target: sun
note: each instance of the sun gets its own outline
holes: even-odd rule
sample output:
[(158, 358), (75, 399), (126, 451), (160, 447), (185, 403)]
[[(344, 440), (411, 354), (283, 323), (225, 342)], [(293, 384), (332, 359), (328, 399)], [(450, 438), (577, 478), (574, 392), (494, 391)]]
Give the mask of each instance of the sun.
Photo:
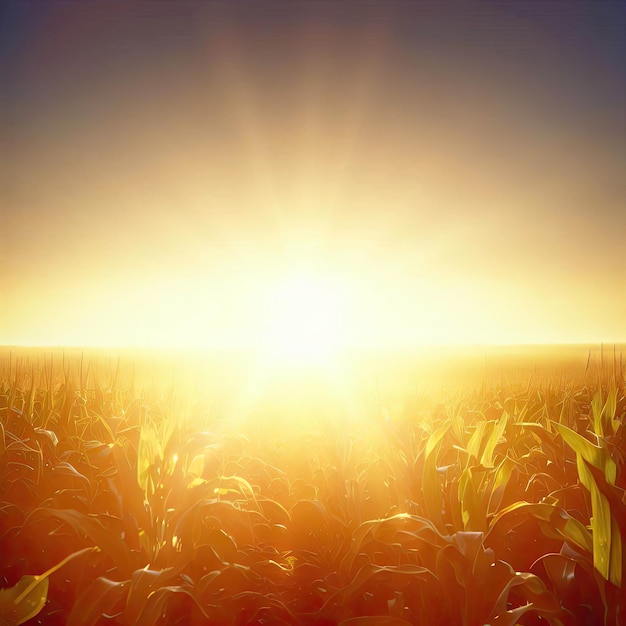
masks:
[(261, 342), (261, 348), (265, 361), (277, 365), (297, 366), (327, 364), (337, 356), (344, 343), (344, 311), (342, 293), (332, 281), (315, 274), (301, 274), (291, 276), (269, 290), (265, 302), (265, 325)]

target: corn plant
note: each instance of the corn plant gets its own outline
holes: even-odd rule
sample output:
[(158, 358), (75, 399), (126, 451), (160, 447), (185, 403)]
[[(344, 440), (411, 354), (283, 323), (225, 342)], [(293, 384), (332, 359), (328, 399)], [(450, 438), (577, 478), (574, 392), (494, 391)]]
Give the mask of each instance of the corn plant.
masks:
[(315, 404), (319, 421), (295, 404), (275, 415), (268, 405), (252, 419), (230, 419), (172, 385), (139, 387), (119, 360), (103, 370), (101, 360), (37, 361), (34, 356), (0, 365), (0, 623), (137, 624), (284, 624), (327, 625), (486, 624), (618, 625), (626, 618), (623, 547), (626, 534), (626, 401), (623, 381), (614, 371), (568, 372), (527, 380), (492, 380), (400, 400), (383, 398), (380, 391), (353, 403), (363, 408), (360, 418), (341, 419), (341, 408)]

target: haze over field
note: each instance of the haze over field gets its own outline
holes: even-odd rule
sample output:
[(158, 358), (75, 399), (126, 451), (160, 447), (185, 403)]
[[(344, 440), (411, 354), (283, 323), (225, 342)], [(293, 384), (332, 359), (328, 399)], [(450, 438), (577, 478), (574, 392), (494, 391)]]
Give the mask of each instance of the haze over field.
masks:
[(466, 3), (412, 2), (346, 3), (226, 2), (4, 2), (0, 34), (0, 130), (4, 146), (1, 154), (0, 345), (259, 347), (272, 359), (326, 358), (341, 346), (437, 344), (617, 342), (626, 340), (625, 169), (625, 4), (617, 2)]
[(0, 0), (0, 624), (268, 624), (295, 626), (502, 624), (569, 626), (618, 626), (626, 613), (626, 375), (626, 252), (626, 2), (599, 0), (175, 0)]

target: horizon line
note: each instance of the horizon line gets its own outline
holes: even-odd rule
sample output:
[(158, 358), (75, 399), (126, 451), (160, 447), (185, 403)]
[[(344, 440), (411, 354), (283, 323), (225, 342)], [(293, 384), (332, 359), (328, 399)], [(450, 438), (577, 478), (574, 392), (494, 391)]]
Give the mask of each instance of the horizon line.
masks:
[[(346, 346), (344, 350), (380, 349), (403, 350), (431, 348), (510, 348), (533, 347), (595, 347), (626, 346), (626, 339), (622, 340), (600, 341), (559, 341), (549, 342), (545, 341), (513, 342), (509, 343), (499, 342), (437, 343), (405, 343), (391, 344), (387, 343), (367, 344), (353, 344)], [(94, 350), (117, 351), (143, 350), (148, 351), (174, 351), (187, 352), (220, 351), (254, 352), (257, 347), (246, 347), (241, 345), (221, 346), (145, 345), (122, 344), (118, 345), (36, 344), (0, 344), (0, 350), (14, 349), (25, 350)]]

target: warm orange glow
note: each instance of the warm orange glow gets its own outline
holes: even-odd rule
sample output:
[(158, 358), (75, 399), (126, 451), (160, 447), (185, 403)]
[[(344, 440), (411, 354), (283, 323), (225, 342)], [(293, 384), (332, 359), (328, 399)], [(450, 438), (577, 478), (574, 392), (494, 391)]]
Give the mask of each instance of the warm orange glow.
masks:
[[(348, 3), (285, 3), (285, 10), (249, 13), (242, 2), (131, 3), (84, 9), (80, 3), (53, 2), (10, 15), (11, 53), (0, 67), (1, 103), (11, 114), (0, 122), (0, 133), (10, 141), (3, 167), (8, 187), (1, 200), (0, 295), (0, 345), (124, 347), (133, 346), (261, 350), (268, 362), (328, 361), (342, 345), (407, 348), (425, 344), (609, 343), (626, 340), (623, 237), (626, 227), (623, 192), (623, 115), (621, 58), (617, 56), (620, 21), (599, 8), (597, 18), (559, 19), (560, 10), (546, 10), (546, 21), (509, 15), (508, 3), (489, 3), (484, 30), (437, 3), (373, 2), (353, 17)], [(549, 20), (577, 27), (560, 44), (551, 43)], [(195, 26), (183, 37), (178, 29), (193, 22)]]
[[(471, 274), (461, 281), (455, 274), (455, 267), (443, 264), (434, 269), (425, 264), (412, 272), (397, 270), (393, 251), (386, 257), (368, 258), (352, 250), (348, 257), (322, 262), (297, 249), (288, 261), (256, 259), (233, 253), (227, 268), (210, 269), (173, 266), (165, 277), (155, 277), (148, 268), (145, 275), (112, 276), (107, 282), (97, 280), (80, 291), (58, 295), (64, 283), (32, 291), (15, 300), (5, 314), (14, 318), (16, 331), (1, 338), (0, 343), (29, 346), (155, 347), (195, 349), (233, 349), (257, 352), (266, 366), (327, 365), (345, 348), (358, 347), (407, 348), (426, 345), (454, 345), (595, 342), (609, 341), (600, 331), (583, 334), (578, 329), (605, 321), (607, 329), (620, 312), (613, 309), (590, 309), (581, 301), (585, 294), (573, 286), (570, 315), (555, 323), (561, 302), (552, 298), (548, 284), (518, 281), (507, 283), (496, 276)], [(47, 302), (45, 308), (26, 311), (27, 305), (35, 296)], [(463, 268), (478, 262), (469, 250)], [(528, 303), (540, 298), (543, 306), (530, 309)], [(37, 315), (45, 311), (45, 323), (37, 323)]]

